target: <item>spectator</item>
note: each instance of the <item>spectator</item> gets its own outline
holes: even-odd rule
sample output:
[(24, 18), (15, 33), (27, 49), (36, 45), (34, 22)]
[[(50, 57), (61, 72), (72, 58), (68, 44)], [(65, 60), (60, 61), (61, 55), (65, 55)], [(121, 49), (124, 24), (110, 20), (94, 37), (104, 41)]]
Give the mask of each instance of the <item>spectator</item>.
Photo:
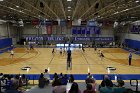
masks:
[(118, 82), (118, 87), (113, 88), (113, 90), (114, 92), (112, 93), (123, 93), (127, 90), (122, 86), (124, 86), (124, 82), (125, 81), (121, 80), (116, 81)]
[(1, 87), (0, 87), (2, 92), (6, 91), (5, 90), (6, 83), (3, 83), (5, 82), (1, 79), (0, 78)]
[(85, 80), (86, 84), (91, 83), (95, 83), (95, 81), (92, 77), (91, 75)]
[(71, 88), (68, 93), (81, 93), (81, 91), (80, 91), (77, 83), (73, 82), (72, 86), (71, 87)]
[(39, 88), (44, 88), (45, 87), (46, 79), (45, 80), (44, 76), (42, 72), (39, 79), (39, 85), (38, 83)]
[(58, 79), (57, 84), (58, 85), (54, 86), (53, 91), (53, 93), (66, 93), (66, 88), (65, 87), (61, 85), (61, 81), (59, 80)]
[(72, 74), (71, 74), (69, 79), (69, 83), (73, 83), (74, 82), (74, 78)]
[(23, 74), (21, 78), (22, 82), (23, 87), (24, 86), (28, 84), (28, 79), (26, 78), (24, 74)]
[(58, 77), (57, 73), (54, 73), (53, 79), (59, 78)]
[(61, 72), (59, 78), (60, 79), (64, 78), (63, 77), (63, 74)]
[(46, 81), (47, 86), (50, 82), (50, 76), (47, 69), (45, 69), (44, 76), (44, 77), (46, 80)]
[(19, 75), (16, 75), (13, 80), (13, 86), (12, 84), (13, 88), (14, 89), (18, 89), (19, 85)]
[(86, 80), (85, 79), (86, 84), (91, 84), (92, 86), (92, 88), (95, 92), (96, 88), (95, 90), (96, 85), (95, 80), (92, 75), (91, 76), (89, 72)]
[(93, 77), (89, 72), (87, 78), (92, 77), (93, 79)]
[(60, 82), (62, 81), (58, 78), (54, 78), (53, 82), (52, 83), (53, 88), (54, 87), (59, 85), (59, 81)]
[(97, 92), (92, 89), (92, 85), (91, 84), (87, 84), (86, 89), (87, 87), (86, 91), (85, 89), (83, 93), (95, 93)]
[(111, 80), (109, 80), (109, 76), (107, 74), (106, 76), (105, 74), (104, 79), (101, 83), (100, 87), (105, 87), (106, 83), (105, 82), (106, 80), (109, 81), (110, 85), (110, 87), (113, 87), (113, 84)]
[(107, 79), (104, 81), (105, 85), (104, 87), (101, 87), (99, 91), (101, 92), (99, 93), (113, 93), (112, 87), (110, 85), (110, 81), (111, 80)]
[(66, 73), (62, 78), (61, 82), (63, 86), (64, 85), (67, 85), (68, 81), (68, 78)]
[(22, 77), (20, 74), (19, 79), (19, 87), (22, 87), (23, 86)]
[(3, 73), (0, 73), (0, 79), (4, 78), (3, 77)]
[(8, 90), (12, 89), (13, 81), (12, 81), (10, 76), (8, 76), (8, 78), (6, 88)]

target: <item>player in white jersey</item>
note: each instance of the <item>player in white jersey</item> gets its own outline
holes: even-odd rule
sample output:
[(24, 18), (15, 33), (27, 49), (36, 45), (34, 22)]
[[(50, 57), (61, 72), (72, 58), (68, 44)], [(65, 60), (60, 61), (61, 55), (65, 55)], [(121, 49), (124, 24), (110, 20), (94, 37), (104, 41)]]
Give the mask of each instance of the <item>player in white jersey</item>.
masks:
[(13, 59), (14, 55), (14, 51), (12, 49), (10, 52), (10, 55)]

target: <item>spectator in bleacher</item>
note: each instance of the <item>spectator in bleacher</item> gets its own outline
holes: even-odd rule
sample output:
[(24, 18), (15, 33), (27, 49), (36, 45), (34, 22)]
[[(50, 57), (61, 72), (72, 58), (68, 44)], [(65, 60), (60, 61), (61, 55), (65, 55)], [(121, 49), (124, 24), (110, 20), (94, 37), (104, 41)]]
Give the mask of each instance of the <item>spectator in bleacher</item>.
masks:
[(91, 76), (93, 77), (89, 72), (87, 77), (88, 79), (90, 75)]
[(62, 78), (61, 82), (63, 86), (64, 85), (67, 85), (68, 81), (68, 78), (66, 73)]
[(50, 76), (48, 72), (48, 69), (45, 69), (44, 76), (44, 77), (46, 80), (46, 81), (47, 86), (50, 82)]
[(54, 86), (53, 91), (53, 93), (66, 93), (66, 88), (65, 87), (61, 85), (61, 82), (58, 78), (57, 83), (57, 84), (58, 85)]
[(14, 89), (18, 89), (19, 85), (19, 75), (16, 75), (13, 80), (13, 86), (12, 84), (13, 88)]
[(75, 82), (73, 82), (71, 87), (68, 93), (81, 93), (81, 91), (80, 91), (77, 83)]
[(69, 78), (69, 83), (73, 83), (74, 81), (74, 76), (71, 74)]
[(10, 76), (8, 76), (7, 84), (6, 85), (6, 89), (8, 90), (12, 89), (13, 81), (12, 81)]
[(58, 78), (58, 77), (57, 73), (54, 73), (53, 78), (53, 79)]
[(86, 84), (89, 83), (95, 83), (95, 79), (93, 77), (89, 72), (86, 80), (85, 79)]
[(105, 85), (104, 87), (101, 87), (99, 91), (101, 92), (99, 93), (113, 93), (113, 90), (111, 86), (110, 85), (110, 81), (111, 80), (107, 79), (104, 81)]
[(60, 81), (63, 77), (63, 74), (61, 72), (59, 77)]
[(109, 81), (109, 86), (112, 87), (113, 87), (113, 84), (111, 80), (110, 80), (108, 75), (106, 75), (105, 74), (104, 79), (101, 83), (100, 87), (105, 87), (106, 83), (105, 81)]
[(95, 90), (96, 85), (95, 80), (92, 75), (89, 74), (89, 75), (86, 80), (85, 79), (86, 84), (91, 84), (92, 85), (92, 89)]
[(91, 84), (87, 84), (86, 89), (86, 91), (85, 89), (83, 93), (96, 93), (95, 89), (94, 91)]
[(113, 88), (113, 93), (123, 93), (127, 90), (122, 86), (124, 86), (124, 82), (125, 81), (121, 80), (116, 81), (118, 82), (118, 86)]
[(54, 87), (59, 85), (59, 81), (60, 82), (62, 81), (60, 79), (56, 77), (56, 79), (55, 77), (53, 81), (52, 82), (52, 86)]
[(22, 77), (20, 74), (19, 79), (19, 87), (22, 87), (23, 85), (22, 80), (21, 76)]
[(38, 86), (40, 87), (38, 88), (44, 88), (46, 84), (46, 78), (45, 80), (44, 76), (42, 72), (40, 76), (38, 83), (39, 82)]
[(3, 76), (3, 73), (0, 73), (0, 80)]
[(24, 74), (23, 74), (21, 78), (22, 82), (23, 87), (24, 86), (28, 84), (28, 80)]
[(1, 87), (0, 87), (2, 92), (6, 91), (5, 90), (6, 83), (1, 79), (3, 77), (0, 77), (0, 79)]

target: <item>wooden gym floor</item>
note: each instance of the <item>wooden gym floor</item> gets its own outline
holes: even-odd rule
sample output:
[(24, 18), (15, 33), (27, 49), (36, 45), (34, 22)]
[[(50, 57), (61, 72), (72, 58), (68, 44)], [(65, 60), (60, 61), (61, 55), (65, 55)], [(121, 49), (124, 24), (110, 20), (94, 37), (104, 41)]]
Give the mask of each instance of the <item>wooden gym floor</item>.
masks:
[[(137, 55), (133, 54), (132, 64), (130, 67), (128, 64), (128, 58), (129, 52), (119, 48), (102, 48), (97, 50), (102, 50), (102, 51), (104, 54), (105, 58), (101, 60), (99, 57), (99, 55), (95, 52), (93, 48), (88, 49), (88, 48), (85, 49), (85, 53), (83, 53), (81, 49), (76, 49), (72, 50), (72, 70), (66, 70), (66, 55), (60, 56), (59, 51), (59, 49), (54, 50), (57, 52), (53, 56), (51, 52), (52, 50), (52, 48), (36, 48), (28, 53), (26, 52), (25, 48), (17, 48), (15, 49), (14, 50), (15, 54), (13, 60), (10, 56), (10, 53), (8, 52), (1, 54), (0, 55), (0, 73), (11, 74), (39, 74), (45, 71), (44, 70), (44, 69), (49, 68), (50, 71), (48, 72), (52, 74), (56, 72), (59, 73), (76, 74), (87, 74), (89, 70), (91, 74), (107, 74), (108, 72), (105, 68), (109, 66), (117, 68), (116, 69), (116, 71), (113, 71), (109, 73), (112, 74), (139, 74), (140, 72), (140, 57)], [(25, 66), (30, 66), (31, 68), (28, 72), (26, 71), (21, 70), (22, 67), (27, 67)]]

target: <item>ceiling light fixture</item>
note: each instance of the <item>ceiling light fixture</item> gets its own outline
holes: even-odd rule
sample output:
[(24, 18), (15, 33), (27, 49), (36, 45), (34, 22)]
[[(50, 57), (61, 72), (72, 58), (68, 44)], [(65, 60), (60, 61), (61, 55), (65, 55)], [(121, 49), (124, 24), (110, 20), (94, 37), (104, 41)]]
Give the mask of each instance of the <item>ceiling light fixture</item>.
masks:
[(139, 0), (134, 1), (137, 3), (140, 2)]
[(69, 1), (73, 1), (71, 0), (66, 0)]
[(72, 8), (70, 6), (67, 8)]
[(118, 11), (113, 14), (118, 14), (119, 12)]
[(68, 16), (69, 19), (71, 16)]
[(15, 6), (18, 8), (19, 8), (19, 6)]
[(67, 10), (70, 11), (72, 10)]
[(2, 0), (0, 0), (0, 1), (4, 1)]

